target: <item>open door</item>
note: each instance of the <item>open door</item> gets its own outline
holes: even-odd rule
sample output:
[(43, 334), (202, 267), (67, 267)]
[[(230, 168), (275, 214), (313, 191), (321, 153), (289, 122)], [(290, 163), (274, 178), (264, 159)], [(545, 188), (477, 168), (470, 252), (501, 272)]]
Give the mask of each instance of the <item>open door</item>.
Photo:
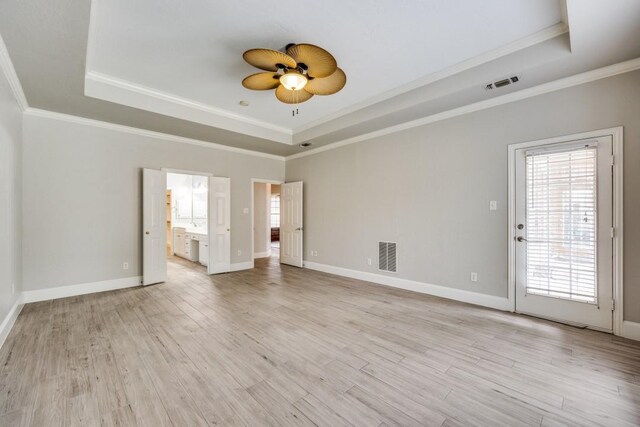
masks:
[(209, 219), (208, 224), (209, 228), (208, 232), (209, 238), (209, 253), (208, 274), (224, 273), (230, 271), (230, 257), (231, 253), (230, 242), (230, 178), (218, 177), (209, 177)]
[(280, 228), (280, 262), (298, 267), (303, 267), (303, 182), (299, 182), (286, 183), (281, 185), (280, 206), (281, 217)]
[(147, 285), (164, 282), (167, 276), (166, 249), (167, 240), (166, 229), (166, 172), (158, 170), (143, 169), (143, 285)]

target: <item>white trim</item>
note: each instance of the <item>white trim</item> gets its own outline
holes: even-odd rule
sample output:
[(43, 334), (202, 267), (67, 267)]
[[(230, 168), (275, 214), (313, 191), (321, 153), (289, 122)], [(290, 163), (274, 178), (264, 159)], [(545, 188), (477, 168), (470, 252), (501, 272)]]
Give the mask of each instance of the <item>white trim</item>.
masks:
[(200, 176), (213, 177), (214, 175), (213, 173), (197, 171), (193, 171), (180, 169), (166, 168), (162, 167), (164, 168), (159, 169), (167, 174), (171, 173), (173, 174), (194, 175)]
[(623, 335), (624, 302), (623, 295), (623, 150), (623, 126), (591, 131), (575, 134), (549, 138), (540, 140), (509, 144), (508, 149), (508, 231), (507, 235), (508, 243), (508, 298), (510, 311), (515, 312), (516, 307), (515, 290), (515, 206), (515, 156), (516, 150), (531, 147), (605, 136), (611, 136), (615, 161), (613, 172), (613, 225), (616, 230), (613, 241), (613, 298), (615, 302), (615, 309), (613, 313), (613, 334), (618, 335)]
[(269, 249), (268, 251), (256, 253), (252, 254), (254, 259), (259, 258), (264, 258), (269, 257), (271, 256), (271, 252)]
[(24, 305), (22, 299), (22, 295), (20, 295), (5, 317), (0, 325), (0, 348), (1, 348), (9, 334), (15, 323)]
[(254, 269), (254, 263), (253, 261), (249, 261), (247, 262), (234, 263), (230, 265), (230, 272), (234, 272), (244, 270)]
[(142, 278), (141, 276), (133, 276), (125, 278), (107, 280), (103, 281), (80, 284), (44, 289), (28, 291), (23, 291), (23, 299), (24, 303), (29, 303), (56, 299), (101, 292), (140, 286)]
[(614, 158), (613, 175), (613, 225), (615, 232), (613, 243), (613, 296), (616, 307), (613, 314), (613, 333), (617, 335), (624, 334), (623, 330), (624, 308), (624, 275), (623, 262), (624, 258), (623, 251), (624, 247), (623, 242), (624, 237), (623, 224), (623, 208), (624, 204), (623, 199), (624, 194), (623, 171), (623, 126), (611, 129), (613, 142), (613, 154)]
[(99, 0), (92, 0), (90, 6), (89, 23), (87, 41), (85, 56), (85, 75), (92, 70), (92, 66), (94, 59), (94, 53), (93, 55), (94, 48), (97, 44), (97, 26), (95, 23), (97, 22), (98, 8)]
[[(458, 63), (437, 72), (428, 75), (388, 91), (342, 109), (316, 120), (294, 129), (294, 135), (356, 111), (399, 95), (446, 78), (532, 46), (557, 37), (568, 32), (569, 28), (563, 21), (559, 23), (535, 33), (502, 46), (477, 56)], [(393, 112), (387, 110), (387, 114)], [(402, 108), (406, 108), (405, 104)]]
[(28, 107), (24, 114), (30, 116), (62, 121), (69, 122), (86, 126), (91, 126), (104, 129), (138, 135), (144, 137), (199, 146), (205, 148), (214, 149), (276, 160), (284, 161), (285, 157), (276, 155), (219, 144), (205, 141), (192, 139), (153, 131), (91, 119), (44, 110)]
[(6, 78), (16, 100), (21, 110), (24, 111), (29, 108), (27, 100), (8, 52), (7, 48), (1, 35), (0, 36), (0, 66)]
[(265, 139), (289, 145), (293, 144), (292, 130), (263, 121), (247, 117), (205, 104), (177, 96), (138, 84), (93, 71), (89, 71), (85, 75), (84, 95), (164, 115)]
[(622, 330), (620, 335), (625, 338), (636, 340), (640, 341), (640, 323), (628, 321), (624, 321), (622, 325)]
[(342, 140), (303, 152), (287, 156), (285, 160), (292, 160), (316, 154), (366, 140), (413, 128), (490, 108), (552, 92), (640, 69), (640, 57), (631, 60), (589, 71), (504, 95), (477, 102), (421, 118)]
[(378, 284), (436, 296), (463, 302), (496, 309), (505, 311), (509, 311), (509, 303), (507, 298), (478, 293), (454, 288), (431, 284), (379, 274), (360, 271), (328, 265), (305, 261), (303, 266), (309, 269), (370, 282)]

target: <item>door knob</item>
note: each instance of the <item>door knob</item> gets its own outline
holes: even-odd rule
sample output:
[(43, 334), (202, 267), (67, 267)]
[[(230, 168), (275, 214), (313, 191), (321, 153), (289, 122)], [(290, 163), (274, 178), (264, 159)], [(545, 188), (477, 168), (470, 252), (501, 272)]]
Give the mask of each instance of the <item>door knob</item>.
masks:
[(144, 233), (148, 235), (151, 233), (148, 231), (147, 231)]
[(518, 242), (526, 242), (529, 241), (525, 238), (521, 236), (518, 236), (517, 239)]
[(301, 231), (304, 229), (302, 227), (298, 227), (297, 229), (296, 227), (296, 231)]

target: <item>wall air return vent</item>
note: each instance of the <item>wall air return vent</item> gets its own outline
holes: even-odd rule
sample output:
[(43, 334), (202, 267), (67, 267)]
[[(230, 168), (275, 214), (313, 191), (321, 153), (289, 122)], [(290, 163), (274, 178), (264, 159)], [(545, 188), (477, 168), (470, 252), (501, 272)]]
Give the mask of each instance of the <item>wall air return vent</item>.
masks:
[(491, 90), (495, 89), (500, 88), (514, 84), (520, 81), (521, 77), (519, 75), (515, 75), (510, 77), (494, 81), (495, 82), (490, 82), (485, 84), (484, 87), (485, 90)]
[(393, 242), (378, 242), (379, 248), (379, 258), (378, 269), (381, 271), (393, 272), (397, 272), (397, 263), (396, 256), (397, 252), (396, 250), (397, 244)]

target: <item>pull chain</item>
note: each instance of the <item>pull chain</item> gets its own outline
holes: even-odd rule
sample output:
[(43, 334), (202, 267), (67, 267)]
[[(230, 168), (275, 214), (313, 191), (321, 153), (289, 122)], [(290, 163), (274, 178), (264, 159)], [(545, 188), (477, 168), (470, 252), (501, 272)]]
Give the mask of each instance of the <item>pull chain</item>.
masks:
[[(299, 98), (298, 94), (298, 91), (294, 91), (294, 103), (297, 107), (298, 103)], [(294, 117), (299, 114), (298, 108), (296, 107), (293, 111), (292, 109), (292, 116)]]

